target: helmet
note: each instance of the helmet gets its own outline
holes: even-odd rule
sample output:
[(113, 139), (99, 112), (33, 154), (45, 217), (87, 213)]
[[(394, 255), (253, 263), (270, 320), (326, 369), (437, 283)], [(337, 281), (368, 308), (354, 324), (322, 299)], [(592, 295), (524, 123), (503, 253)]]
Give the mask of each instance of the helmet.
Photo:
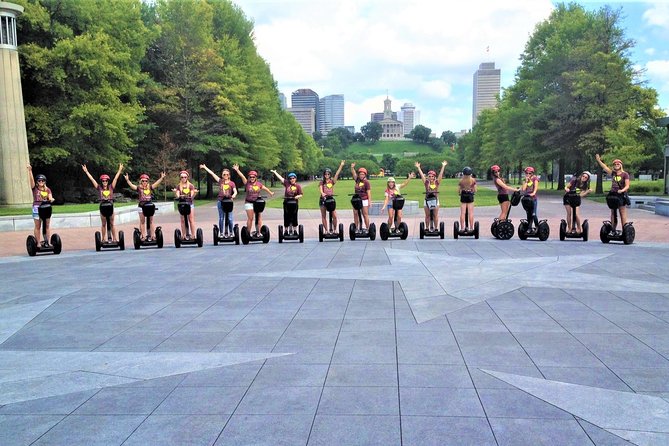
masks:
[(467, 166), (468, 167), (463, 168), (462, 173), (464, 175), (472, 175), (473, 171), (472, 168)]
[(394, 177), (390, 177), (387, 179), (387, 183), (392, 182), (394, 182), (395, 184), (396, 181)]
[(501, 170), (500, 166), (496, 165), (494, 165), (489, 169), (494, 172), (499, 171)]
[(185, 176), (189, 177), (189, 172), (185, 170), (183, 170), (179, 172), (180, 177), (182, 175), (187, 175)]
[(589, 180), (592, 176), (591, 172), (590, 172), (586, 170), (581, 173), (581, 176), (585, 174), (586, 176), (587, 174), (588, 178)]
[(294, 172), (290, 172), (288, 175), (288, 178), (296, 178), (296, 174)]
[(533, 167), (529, 166), (524, 169), (525, 174), (526, 173), (534, 173), (535, 171), (535, 169)]
[(436, 176), (436, 172), (433, 170), (429, 170), (428, 172), (428, 176), (431, 175), (432, 175)]
[(38, 181), (42, 180), (46, 182), (46, 176), (42, 174), (38, 174), (35, 178), (37, 182)]
[(364, 173), (366, 176), (367, 174), (368, 173), (366, 168), (362, 167), (358, 169), (358, 173)]
[(145, 173), (144, 173), (140, 175), (140, 180), (149, 180), (149, 175)]
[(256, 176), (256, 177), (258, 176), (257, 171), (253, 170), (252, 170), (248, 172), (248, 175), (251, 176)]
[(99, 181), (109, 181), (110, 179), (109, 175), (105, 174), (102, 174), (99, 179), (101, 180)]
[(620, 159), (616, 159), (613, 161), (613, 165), (614, 164), (618, 163), (622, 165), (623, 164), (621, 160)]
[(326, 173), (331, 175), (332, 174), (332, 170), (329, 168), (325, 168), (323, 172), (323, 174), (327, 174)]

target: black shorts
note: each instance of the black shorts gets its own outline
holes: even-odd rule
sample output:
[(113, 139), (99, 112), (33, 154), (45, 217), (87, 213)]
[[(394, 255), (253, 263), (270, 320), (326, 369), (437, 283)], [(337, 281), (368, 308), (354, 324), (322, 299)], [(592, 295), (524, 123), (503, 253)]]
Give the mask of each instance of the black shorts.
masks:
[(577, 194), (565, 194), (563, 197), (563, 205), (566, 206), (570, 206), (579, 207), (581, 204), (581, 196)]
[(474, 201), (474, 194), (470, 192), (462, 192), (460, 195), (460, 202), (463, 203), (473, 203)]
[(499, 194), (497, 195), (498, 203), (500, 204), (509, 201), (509, 195), (507, 194)]

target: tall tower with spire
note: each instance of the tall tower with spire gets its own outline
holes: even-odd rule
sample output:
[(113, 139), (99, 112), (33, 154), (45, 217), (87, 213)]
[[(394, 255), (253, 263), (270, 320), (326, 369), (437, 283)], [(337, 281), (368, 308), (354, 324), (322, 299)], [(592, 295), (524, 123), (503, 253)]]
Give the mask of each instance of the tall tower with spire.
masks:
[(28, 204), (32, 202), (32, 197), (29, 187), (28, 175), (26, 167), (29, 161), (26, 129), (19, 63), (16, 24), (18, 16), (23, 13), (24, 8), (19, 5), (0, 1), (0, 204), (13, 205)]

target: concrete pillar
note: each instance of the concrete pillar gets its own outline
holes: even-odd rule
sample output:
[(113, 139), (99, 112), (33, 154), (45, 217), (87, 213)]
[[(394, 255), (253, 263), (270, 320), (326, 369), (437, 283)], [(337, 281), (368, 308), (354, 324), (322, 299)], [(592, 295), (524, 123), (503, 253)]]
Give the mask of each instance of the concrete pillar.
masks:
[(29, 181), (26, 167), (29, 161), (24, 109), (17, 46), (16, 21), (19, 15), (23, 12), (24, 8), (16, 4), (0, 1), (0, 204), (7, 205), (20, 205), (32, 203), (32, 196), (29, 186)]

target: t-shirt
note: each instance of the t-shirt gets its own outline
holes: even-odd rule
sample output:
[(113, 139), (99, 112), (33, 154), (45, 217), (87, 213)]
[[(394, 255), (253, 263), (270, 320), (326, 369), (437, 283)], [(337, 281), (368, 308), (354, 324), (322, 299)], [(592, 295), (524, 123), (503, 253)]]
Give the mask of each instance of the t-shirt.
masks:
[(227, 183), (221, 178), (218, 183), (219, 187), (218, 199), (231, 198), (236, 190), (236, 184), (232, 181), (228, 180)]
[(104, 201), (108, 201), (113, 202), (113, 188), (110, 184), (107, 189), (103, 189), (103, 187), (99, 185), (97, 189), (99, 193), (99, 199), (101, 202)]
[(149, 184), (146, 188), (143, 188), (140, 182), (140, 186), (138, 186), (138, 196), (139, 206), (143, 203), (150, 202), (152, 201), (152, 198), (153, 186)]
[(580, 194), (583, 190), (588, 188), (588, 183), (581, 184), (578, 177), (573, 177), (570, 181), (567, 187), (570, 192), (575, 192)]
[(355, 183), (354, 192), (356, 194), (363, 200), (367, 200), (368, 198), (368, 192), (371, 188), (371, 186), (368, 180), (366, 179), (362, 180), (358, 179)]
[(494, 183), (498, 193), (498, 195), (507, 194), (508, 190), (501, 179), (496, 177)]
[(44, 201), (49, 201), (49, 196), (51, 192), (50, 188), (46, 187), (43, 191), (38, 188), (38, 186), (36, 186), (32, 189), (33, 195), (33, 206), (42, 204), (40, 203)]
[(324, 196), (333, 196), (335, 181), (331, 179), (330, 179), (325, 182), (325, 180), (321, 180), (320, 184), (322, 188)]
[(625, 186), (626, 181), (629, 181), (629, 174), (625, 171), (618, 173), (612, 172), (612, 181), (611, 192), (618, 192), (618, 190), (623, 189)]
[(193, 200), (192, 195), (193, 195), (194, 187), (192, 183), (188, 182), (185, 184), (179, 183), (177, 187), (177, 189), (180, 193), (180, 197), (185, 198), (187, 203), (192, 204)]
[(439, 182), (440, 181), (436, 179), (434, 183), (430, 183), (430, 181), (426, 179), (424, 184), (425, 186), (426, 194), (431, 194), (438, 195)]
[(389, 189), (387, 188), (384, 195), (391, 201), (395, 198), (396, 195), (401, 195), (400, 188), (399, 184), (398, 186), (397, 184), (395, 189)]
[[(524, 180), (525, 182), (526, 188), (524, 192), (525, 195), (529, 195), (533, 193), (535, 191), (538, 181), (538, 177), (533, 175), (530, 179), (526, 179)], [(536, 195), (532, 198), (536, 199)]]
[(464, 185), (464, 179), (465, 178), (461, 179), (459, 183), (459, 187), (461, 188), (461, 192), (466, 193), (473, 193), (474, 188), (477, 184), (475, 179), (473, 177), (469, 186)]
[(245, 202), (251, 203), (256, 201), (259, 198), (262, 191), (263, 184), (260, 181), (256, 180), (254, 184), (249, 181), (246, 182), (245, 189), (246, 193)]
[(296, 183), (295, 184), (291, 184), (289, 179), (284, 179), (283, 186), (284, 184), (285, 189), (284, 194), (284, 198), (293, 198), (297, 195), (302, 195), (302, 189), (300, 185)]

